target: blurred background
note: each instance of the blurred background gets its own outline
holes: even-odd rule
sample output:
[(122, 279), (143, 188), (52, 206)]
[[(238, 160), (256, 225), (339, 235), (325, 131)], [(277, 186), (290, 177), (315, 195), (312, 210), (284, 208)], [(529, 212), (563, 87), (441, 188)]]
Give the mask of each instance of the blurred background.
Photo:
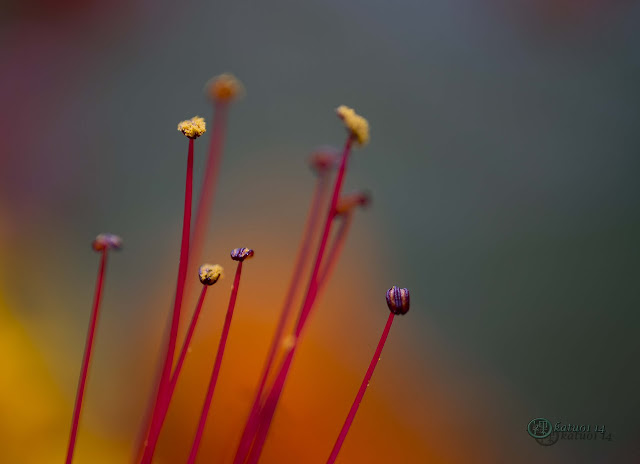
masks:
[[(101, 317), (81, 423), (75, 463), (128, 463), (143, 414), (174, 289), (180, 239), (187, 142), (174, 128), (179, 120), (198, 114), (211, 121), (211, 107), (201, 91), (209, 77), (230, 70), (244, 82), (248, 96), (231, 107), (226, 147), (206, 251), (207, 260), (227, 266), (227, 277), (211, 291), (156, 457), (158, 463), (183, 463), (191, 443), (219, 337), (234, 270), (228, 250), (244, 245), (256, 249), (256, 258), (247, 263), (226, 354), (199, 462), (228, 462), (233, 455), (290, 275), (314, 184), (306, 159), (317, 144), (343, 144), (344, 130), (332, 111), (339, 103), (353, 106), (371, 122), (371, 145), (354, 153), (344, 190), (367, 188), (373, 193), (373, 206), (357, 215), (341, 260), (313, 318), (296, 358), (261, 463), (320, 463), (326, 460), (365, 371), (388, 315), (383, 292), (393, 284), (411, 289), (412, 312), (396, 321), (379, 365), (338, 461), (346, 463), (633, 463), (640, 459), (638, 345), (640, 194), (638, 150), (640, 146), (640, 4), (629, 0), (555, 0), (305, 1), (222, 2), (2, 0), (0, 4), (0, 462), (15, 464), (62, 462), (65, 451), (98, 261), (89, 244), (100, 231), (121, 234), (126, 247), (110, 259)], [(540, 447), (526, 432), (527, 423), (538, 416), (563, 423), (605, 425), (613, 440), (568, 441)], [(196, 187), (210, 137), (196, 141)]]

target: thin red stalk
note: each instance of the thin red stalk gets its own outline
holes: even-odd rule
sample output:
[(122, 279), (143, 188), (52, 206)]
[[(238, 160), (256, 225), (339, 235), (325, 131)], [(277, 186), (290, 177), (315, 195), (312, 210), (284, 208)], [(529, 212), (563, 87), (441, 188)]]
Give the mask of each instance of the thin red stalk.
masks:
[(319, 291), (323, 289), (329, 277), (333, 272), (346, 241), (346, 237), (350, 228), (353, 218), (353, 212), (348, 212), (342, 217), (342, 221), (339, 228), (334, 237), (331, 245), (327, 254), (326, 263), (322, 268), (318, 280), (318, 285)]
[[(228, 102), (215, 102), (210, 141), (202, 186), (197, 204), (190, 251), (189, 262), (198, 262), (204, 246), (204, 242), (215, 196), (216, 186), (223, 150), (228, 110)], [(136, 458), (136, 463), (142, 453), (151, 426), (152, 414), (156, 409), (158, 397), (153, 402), (149, 402), (142, 425), (138, 434)], [(187, 281), (184, 293), (190, 295), (191, 281)], [(159, 368), (156, 377), (160, 378), (162, 374)]]
[(66, 459), (66, 464), (72, 463), (81, 411), (88, 372), (98, 318), (104, 280), (107, 257), (107, 246), (102, 251), (96, 284), (92, 311), (90, 319), (84, 354), (76, 396), (71, 428)]
[(193, 464), (197, 456), (200, 444), (203, 434), (217, 381), (224, 353), (229, 332), (239, 287), (243, 261), (239, 261), (236, 272), (232, 291), (226, 316), (210, 381), (201, 413), (198, 426), (187, 463), (188, 464)]
[(332, 223), (336, 215), (336, 209), (342, 186), (353, 141), (353, 137), (349, 136), (345, 145), (339, 169), (336, 178), (331, 201), (324, 228), (311, 277), (310, 283), (303, 307), (302, 308), (296, 328), (296, 337), (299, 335), (306, 321), (315, 301), (318, 291), (318, 276), (324, 255)]
[(293, 354), (294, 347), (287, 354), (284, 361), (281, 366), (279, 373), (260, 413), (256, 435), (250, 453), (246, 462), (250, 464), (256, 464), (260, 458), (267, 436), (273, 418), (285, 380), (293, 359)]
[[(145, 410), (144, 416), (137, 434), (134, 458), (132, 464), (140, 463), (148, 442), (151, 424), (158, 407), (159, 397), (159, 389), (161, 385), (161, 380), (163, 372), (164, 359), (162, 363), (158, 362), (154, 372), (153, 380), (152, 384), (154, 388), (150, 393)], [(171, 328), (172, 319), (167, 319), (164, 329), (161, 341), (161, 347), (168, 343)]]
[(190, 231), (191, 217), (193, 175), (194, 139), (189, 139), (188, 155), (185, 188), (185, 195), (183, 225), (179, 267), (174, 305), (172, 315), (172, 321), (162, 373), (149, 433), (148, 439), (145, 443), (145, 448), (141, 463), (150, 464), (153, 456), (168, 407), (168, 392), (170, 384), (170, 376), (172, 370), (180, 316), (189, 258)]
[(214, 106), (214, 111), (209, 148), (202, 185), (197, 206), (193, 231), (193, 237), (190, 258), (191, 262), (200, 262), (200, 256), (202, 252), (213, 205), (218, 175), (222, 157), (222, 151), (224, 144), (228, 110), (228, 102), (216, 102)]
[(337, 458), (338, 454), (350, 428), (369, 383), (379, 359), (394, 319), (394, 313), (390, 313), (381, 337), (377, 347), (361, 385), (341, 430), (335, 443), (329, 458), (326, 464), (333, 464)]
[(307, 292), (294, 333), (295, 342), (286, 357), (266, 400), (263, 412), (260, 418), (260, 425), (249, 458), (249, 463), (256, 463), (259, 459), (280, 397), (297, 347), (299, 343), (299, 337), (315, 301), (318, 293), (318, 277), (325, 251), (332, 223), (336, 215), (336, 209), (354, 137), (350, 135), (345, 145), (335, 183), (330, 205), (312, 273), (310, 278)]
[[(353, 213), (347, 213), (343, 218), (340, 227), (335, 235), (328, 251), (327, 250), (326, 264), (322, 266), (318, 280), (319, 291), (323, 289), (335, 267), (338, 258), (344, 246), (346, 239), (353, 217)], [(260, 409), (256, 408), (253, 426), (250, 435), (247, 440), (245, 453), (248, 453), (252, 440), (256, 433), (260, 416)], [(240, 460), (237, 455), (234, 464), (241, 464), (246, 459), (246, 455)], [(287, 358), (287, 362), (291, 363), (291, 358)], [(269, 415), (268, 411), (263, 417)]]
[[(226, 121), (227, 107), (226, 103), (215, 103), (210, 142), (203, 183), (197, 206), (189, 255), (189, 263), (198, 262), (203, 246), (203, 240), (206, 230), (215, 192), (215, 187), (221, 156), (221, 148), (223, 144)], [(157, 407), (157, 397), (154, 402), (149, 402), (141, 428), (138, 434), (136, 458), (136, 463), (142, 453), (151, 426), (152, 414)], [(190, 280), (185, 283), (184, 294), (190, 295)], [(163, 374), (161, 369), (165, 366), (159, 366), (156, 382)], [(179, 359), (176, 368), (180, 363)]]
[[(153, 382), (154, 389), (149, 396), (142, 421), (136, 438), (135, 454), (133, 456), (133, 464), (141, 462), (142, 456), (147, 442), (151, 424), (158, 400), (158, 390), (162, 373), (163, 364), (158, 364), (155, 370)], [(163, 336), (163, 344), (168, 339), (170, 328), (169, 319), (167, 322)]]
[[(203, 287), (195, 309), (182, 347), (181, 352), (175, 367), (171, 379), (170, 388), (168, 396), (168, 401), (170, 402), (173, 395), (182, 366), (186, 357), (197, 322), (201, 311), (208, 286), (203, 285)], [(149, 431), (153, 403), (149, 403), (149, 408), (145, 415), (144, 423), (147, 426), (139, 433), (144, 433), (142, 440), (147, 438)], [(143, 442), (143, 440), (138, 447), (136, 462), (141, 457)], [(160, 372), (158, 372), (158, 377), (159, 379)]]
[(193, 336), (205, 298), (207, 290), (210, 287), (207, 285), (202, 285), (202, 289), (195, 309), (186, 335), (183, 343), (182, 348), (171, 378), (168, 396), (168, 402), (170, 403), (175, 388), (183, 365), (191, 343), (191, 340)]
[(277, 325), (254, 398), (250, 412), (244, 428), (234, 460), (234, 464), (241, 464), (245, 459), (251, 445), (251, 441), (254, 436), (259, 415), (260, 403), (267, 380), (270, 373), (283, 337), (284, 331), (290, 318), (294, 297), (298, 289), (303, 272), (307, 262), (312, 240), (317, 226), (321, 206), (324, 202), (327, 189), (327, 174), (321, 173), (317, 178), (308, 218), (303, 234), (303, 239), (299, 248), (292, 276)]
[[(343, 218), (339, 228), (335, 235), (328, 251), (327, 250), (326, 264), (322, 266), (318, 280), (319, 291), (323, 289), (334, 269), (345, 243), (346, 239), (353, 217), (353, 213), (349, 212)], [(250, 448), (252, 439), (255, 437), (261, 415), (259, 406), (261, 405), (258, 401), (254, 414), (252, 426), (249, 431), (244, 450), (244, 456), (237, 455), (234, 464), (241, 464), (245, 460)]]

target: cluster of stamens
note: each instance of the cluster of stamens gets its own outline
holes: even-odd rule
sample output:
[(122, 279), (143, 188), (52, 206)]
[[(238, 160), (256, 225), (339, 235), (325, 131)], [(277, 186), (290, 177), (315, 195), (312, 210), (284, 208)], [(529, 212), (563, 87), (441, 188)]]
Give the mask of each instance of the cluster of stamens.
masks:
[[(234, 459), (234, 464), (258, 462), (278, 402), (310, 314), (316, 306), (316, 301), (331, 273), (341, 250), (356, 208), (369, 206), (372, 196), (365, 190), (343, 195), (341, 191), (352, 144), (365, 145), (369, 140), (369, 123), (349, 107), (340, 106), (335, 110), (349, 133), (343, 152), (331, 147), (321, 147), (313, 152), (309, 163), (317, 178), (316, 191), (290, 286), (270, 351)], [(176, 342), (184, 292), (188, 293), (186, 282), (189, 263), (200, 258), (201, 239), (205, 233), (209, 211), (202, 211), (202, 205), (211, 205), (224, 132), (227, 104), (245, 93), (242, 84), (232, 74), (222, 74), (207, 83), (206, 93), (213, 102), (218, 119), (214, 119), (208, 164), (195, 225), (195, 250), (190, 241), (194, 146), (194, 140), (206, 132), (205, 119), (197, 116), (179, 123), (177, 129), (189, 139), (182, 240), (175, 298), (165, 355), (150, 415), (143, 425), (136, 461), (140, 464), (151, 464), (164, 422), (199, 319), (208, 289), (223, 277), (223, 267), (217, 264), (202, 264), (197, 271), (202, 286), (200, 295), (175, 366)], [(254, 250), (241, 246), (230, 251), (230, 256), (237, 264), (225, 320), (208, 387), (187, 464), (193, 464), (198, 454), (221, 366), (239, 289), (243, 262), (254, 257)], [(327, 462), (333, 464), (342, 445), (379, 358), (395, 315), (404, 315), (410, 310), (409, 290), (395, 286), (386, 291), (386, 302), (391, 313), (367, 373)], [(99, 234), (92, 243), (93, 250), (102, 252), (94, 306), (70, 439), (67, 464), (71, 463), (99, 305), (108, 250), (120, 249), (123, 241), (114, 234)], [(285, 332), (291, 313), (293, 299), (310, 258), (309, 249), (315, 235), (320, 237), (318, 249), (297, 320), (291, 333)], [(328, 205), (325, 226), (319, 227), (322, 209)], [(279, 352), (283, 359), (277, 370), (272, 368)], [(337, 169), (331, 195), (327, 187)], [(331, 230), (337, 221), (341, 228), (332, 235)], [(265, 384), (268, 378), (274, 378), (272, 385)]]

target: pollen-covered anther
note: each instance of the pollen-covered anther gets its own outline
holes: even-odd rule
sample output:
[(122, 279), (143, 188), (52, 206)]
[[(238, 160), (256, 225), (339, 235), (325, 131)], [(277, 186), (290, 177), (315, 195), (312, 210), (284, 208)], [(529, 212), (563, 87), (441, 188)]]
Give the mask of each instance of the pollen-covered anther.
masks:
[(408, 288), (400, 288), (393, 285), (386, 293), (386, 298), (387, 304), (391, 312), (397, 315), (402, 315), (406, 314), (409, 310), (410, 306), (410, 296)]
[(212, 285), (216, 283), (219, 279), (223, 277), (223, 268), (219, 265), (203, 264), (198, 270), (200, 282), (204, 285)]
[(315, 150), (310, 157), (309, 163), (311, 168), (316, 174), (321, 175), (326, 173), (338, 167), (340, 159), (340, 153), (337, 148), (329, 146), (322, 146)]
[(229, 73), (224, 73), (209, 80), (205, 87), (205, 92), (210, 99), (221, 102), (227, 102), (244, 96), (245, 92), (244, 87), (240, 81), (233, 75)]
[(96, 251), (101, 251), (107, 249), (112, 249), (117, 250), (122, 247), (122, 239), (118, 236), (114, 234), (106, 233), (102, 233), (97, 236), (92, 243), (92, 248)]
[(206, 124), (204, 118), (196, 116), (190, 119), (182, 121), (178, 124), (177, 129), (184, 134), (187, 138), (195, 139), (202, 135), (206, 132)]
[(362, 192), (357, 192), (345, 195), (338, 199), (338, 203), (336, 207), (336, 215), (342, 215), (347, 214), (357, 207), (367, 207), (371, 202), (371, 196), (369, 192), (364, 191)]
[(254, 250), (246, 248), (236, 248), (231, 251), (230, 255), (233, 260), (241, 262), (254, 256)]
[(357, 114), (353, 109), (343, 105), (341, 105), (336, 110), (337, 115), (342, 119), (345, 125), (360, 146), (368, 143), (369, 139), (369, 125), (367, 120), (363, 117)]

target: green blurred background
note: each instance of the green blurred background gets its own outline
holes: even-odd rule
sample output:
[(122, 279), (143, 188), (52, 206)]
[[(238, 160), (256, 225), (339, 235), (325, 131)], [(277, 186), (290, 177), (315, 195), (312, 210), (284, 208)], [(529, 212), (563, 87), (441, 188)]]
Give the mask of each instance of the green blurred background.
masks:
[[(630, 463), (639, 461), (640, 377), (637, 372), (639, 311), (640, 149), (640, 4), (630, 1), (506, 0), (183, 2), (13, 1), (1, 3), (0, 247), (2, 300), (34, 346), (69, 418), (81, 355), (96, 265), (88, 245), (97, 232), (108, 231), (123, 235), (126, 249), (110, 263), (101, 339), (95, 359), (93, 399), (87, 399), (86, 422), (96, 435), (131, 441), (141, 412), (133, 407), (140, 397), (124, 395), (118, 407), (107, 405), (110, 392), (124, 390), (132, 370), (148, 381), (152, 347), (124, 371), (120, 363), (131, 356), (141, 329), (156, 345), (173, 290), (180, 232), (185, 142), (174, 129), (178, 120), (200, 114), (210, 119), (210, 110), (201, 90), (210, 76), (230, 70), (244, 82), (248, 96), (232, 108), (209, 251), (218, 258), (237, 245), (258, 249), (254, 283), (280, 258), (287, 273), (294, 257), (281, 255), (297, 245), (312, 187), (305, 157), (320, 143), (342, 144), (343, 130), (331, 111), (345, 103), (370, 119), (372, 144), (354, 154), (346, 189), (369, 188), (373, 195), (373, 207), (358, 217), (335, 279), (354, 284), (366, 311), (385, 311), (381, 293), (394, 283), (412, 290), (412, 312), (396, 326), (385, 360), (397, 369), (397, 382), (389, 370), (383, 383), (389, 393), (413, 395), (423, 408), (402, 403), (397, 410), (427, 450), (459, 430), (454, 442), (465, 452), (444, 449), (434, 462)], [(378, 321), (351, 320), (325, 335), (326, 349), (341, 357), (356, 382), (345, 386), (345, 399), (353, 395), (382, 326)], [(528, 421), (540, 416), (566, 423), (605, 424), (613, 441), (565, 442), (541, 448), (525, 433)], [(437, 377), (445, 390), (451, 387), (451, 410), (428, 416), (437, 399), (422, 381), (410, 386), (413, 377)], [(327, 294), (326, 307), (340, 305), (342, 286)], [(264, 295), (279, 304), (287, 274), (279, 287)], [(474, 452), (480, 436), (494, 461)], [(252, 314), (260, 323), (271, 324), (276, 312)], [(372, 333), (363, 347), (351, 330)], [(15, 418), (0, 409), (0, 420), (9, 425)], [(285, 462), (324, 462), (311, 456)], [(65, 424), (55, 447), (64, 446)], [(416, 455), (397, 462), (425, 462)], [(16, 440), (7, 431), (0, 443)], [(6, 378), (9, 391), (18, 379)], [(339, 428), (341, 414), (331, 419)], [(202, 163), (206, 143), (199, 146)]]

